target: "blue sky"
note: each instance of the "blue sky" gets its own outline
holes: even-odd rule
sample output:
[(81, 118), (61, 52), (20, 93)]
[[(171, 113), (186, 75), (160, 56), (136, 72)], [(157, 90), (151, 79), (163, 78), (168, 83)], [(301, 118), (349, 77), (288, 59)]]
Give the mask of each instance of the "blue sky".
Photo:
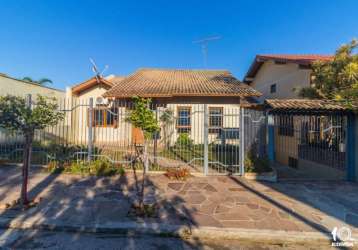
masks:
[(106, 74), (127, 75), (141, 67), (182, 68), (204, 68), (200, 46), (191, 42), (207, 36), (218, 35), (222, 36), (221, 40), (210, 43), (207, 68), (228, 69), (238, 78), (242, 79), (255, 55), (265, 53), (293, 53), (328, 54), (333, 53), (336, 47), (358, 36), (358, 20), (357, 16), (358, 0), (286, 1), (273, 0), (269, 1), (208, 1), (174, 1), (121, 1), (61, 0), (55, 1), (47, 0), (0, 0), (0, 72), (16, 77), (30, 76), (36, 79), (44, 77), (52, 79), (56, 88), (62, 88), (85, 80), (93, 75), (90, 68), (89, 57), (94, 58), (100, 69), (109, 64)]

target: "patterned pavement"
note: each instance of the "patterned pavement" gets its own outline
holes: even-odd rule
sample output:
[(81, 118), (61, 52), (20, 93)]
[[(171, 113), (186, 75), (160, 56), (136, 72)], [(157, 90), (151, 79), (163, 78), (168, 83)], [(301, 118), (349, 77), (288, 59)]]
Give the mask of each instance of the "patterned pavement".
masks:
[(156, 218), (135, 218), (128, 215), (131, 203), (137, 200), (137, 187), (141, 177), (139, 172), (136, 180), (131, 172), (122, 177), (117, 176), (104, 178), (67, 175), (50, 175), (37, 170), (32, 171), (29, 188), (31, 197), (43, 198), (38, 206), (25, 212), (15, 209), (5, 209), (5, 205), (18, 197), (20, 189), (21, 169), (17, 167), (0, 167), (0, 218), (9, 218), (66, 225), (76, 225), (91, 226), (100, 224), (109, 225), (118, 222), (136, 221), (141, 222), (155, 222), (179, 225), (189, 225), (193, 227), (204, 226), (215, 227), (296, 231), (318, 231), (329, 232), (335, 227), (348, 226), (354, 234), (358, 232), (358, 185), (346, 182), (288, 182), (270, 183), (250, 181), (228, 176), (192, 177), (185, 181), (173, 181), (160, 174), (152, 175), (148, 177), (145, 193), (145, 203), (158, 204)]

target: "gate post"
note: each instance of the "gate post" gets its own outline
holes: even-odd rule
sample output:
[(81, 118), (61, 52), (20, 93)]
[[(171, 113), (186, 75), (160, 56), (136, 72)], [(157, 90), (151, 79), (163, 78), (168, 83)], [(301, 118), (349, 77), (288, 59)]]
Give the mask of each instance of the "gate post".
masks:
[(245, 133), (244, 129), (245, 120), (244, 122), (245, 117), (244, 108), (242, 107), (240, 107), (240, 115), (239, 119), (240, 124), (239, 131), (239, 142), (240, 146), (239, 150), (240, 154), (239, 153), (240, 167), (240, 174), (243, 176), (245, 173), (245, 168), (244, 164), (245, 158), (245, 140), (244, 133)]
[(208, 175), (209, 161), (209, 156), (208, 158), (209, 152), (208, 144), (209, 128), (209, 119), (208, 108), (207, 104), (204, 104), (204, 174), (207, 175)]
[(267, 114), (268, 140), (268, 156), (269, 160), (271, 163), (275, 161), (275, 150), (274, 133), (274, 118), (272, 114)]
[(88, 129), (88, 152), (87, 158), (88, 162), (90, 162), (92, 158), (93, 139), (93, 98), (90, 98), (89, 101), (88, 118), (89, 119), (88, 124), (89, 128)]
[(347, 133), (346, 146), (347, 150), (346, 155), (346, 160), (347, 180), (350, 181), (358, 181), (357, 174), (358, 168), (357, 164), (357, 160), (355, 150), (357, 146), (358, 126), (357, 122), (358, 118), (356, 115), (350, 114), (347, 117)]

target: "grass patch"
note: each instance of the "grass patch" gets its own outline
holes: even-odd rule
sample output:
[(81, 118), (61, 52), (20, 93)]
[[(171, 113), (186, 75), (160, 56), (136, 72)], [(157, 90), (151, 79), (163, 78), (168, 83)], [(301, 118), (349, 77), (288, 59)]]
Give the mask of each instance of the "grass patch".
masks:
[(60, 173), (79, 174), (83, 175), (104, 176), (123, 175), (125, 174), (125, 169), (121, 166), (117, 166), (109, 161), (107, 160), (100, 159), (90, 162), (80, 161), (64, 162), (52, 161), (48, 164), (46, 170), (51, 173)]

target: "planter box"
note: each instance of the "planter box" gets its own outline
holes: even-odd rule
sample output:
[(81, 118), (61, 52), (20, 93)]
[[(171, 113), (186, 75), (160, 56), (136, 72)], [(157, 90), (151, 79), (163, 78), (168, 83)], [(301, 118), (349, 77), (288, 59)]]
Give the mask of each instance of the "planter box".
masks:
[(273, 168), (271, 172), (257, 173), (246, 173), (244, 174), (244, 178), (251, 180), (265, 181), (272, 182), (277, 182), (277, 171)]

